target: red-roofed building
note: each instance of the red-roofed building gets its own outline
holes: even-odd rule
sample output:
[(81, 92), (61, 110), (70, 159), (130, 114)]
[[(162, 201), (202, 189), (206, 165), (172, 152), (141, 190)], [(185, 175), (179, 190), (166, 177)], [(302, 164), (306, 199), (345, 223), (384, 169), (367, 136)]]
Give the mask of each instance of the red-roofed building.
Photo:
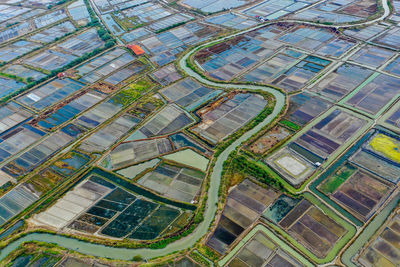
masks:
[(137, 55), (141, 55), (145, 53), (145, 51), (138, 45), (129, 45), (126, 47), (130, 49)]

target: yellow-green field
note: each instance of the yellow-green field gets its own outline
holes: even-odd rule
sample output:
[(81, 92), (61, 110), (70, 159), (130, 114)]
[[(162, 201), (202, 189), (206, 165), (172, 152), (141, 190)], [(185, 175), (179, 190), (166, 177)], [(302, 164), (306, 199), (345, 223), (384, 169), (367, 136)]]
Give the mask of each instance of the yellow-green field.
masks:
[(370, 145), (373, 150), (382, 154), (389, 159), (394, 161), (398, 163), (400, 163), (400, 142), (394, 138), (391, 137), (380, 133), (381, 134), (378, 134), (371, 140)]

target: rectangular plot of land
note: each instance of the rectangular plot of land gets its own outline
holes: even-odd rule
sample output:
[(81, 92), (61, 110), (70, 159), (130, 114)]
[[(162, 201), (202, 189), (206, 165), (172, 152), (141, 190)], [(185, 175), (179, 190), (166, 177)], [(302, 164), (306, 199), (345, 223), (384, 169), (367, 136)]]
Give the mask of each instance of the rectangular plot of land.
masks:
[(33, 115), (21, 106), (13, 102), (10, 102), (5, 105), (1, 107), (0, 108), (0, 134), (6, 131), (22, 122), (26, 120), (32, 116)]
[(400, 56), (397, 56), (397, 58), (389, 63), (384, 69), (386, 71), (393, 74), (400, 76)]
[(177, 106), (172, 104), (167, 106), (158, 113), (144, 125), (137, 131), (139, 131), (146, 136), (149, 137), (160, 135), (164, 135), (169, 133), (174, 132), (183, 128), (194, 122), (193, 118), (187, 113)]
[(264, 204), (265, 207), (269, 206), (278, 196), (280, 194), (271, 189), (266, 189), (261, 187), (255, 183), (248, 179), (246, 179), (237, 186), (232, 192), (236, 190), (237, 190), (260, 203)]
[(327, 254), (331, 247), (330, 244), (329, 244), (322, 239), (315, 233), (299, 222), (298, 222), (293, 225), (289, 231), (297, 239), (306, 247), (308, 248), (315, 254), (319, 257), (323, 257)]
[(288, 232), (299, 242), (320, 258), (325, 257), (340, 238), (346, 234), (347, 230), (315, 206), (306, 200), (303, 200), (300, 204), (293, 208), (280, 223), (281, 227), (288, 227)]
[(397, 26), (392, 28), (383, 34), (378, 36), (372, 40), (374, 41), (374, 42), (397, 49), (397, 51), (400, 47), (400, 27)]
[(183, 77), (178, 73), (178, 72), (176, 68), (173, 64), (166, 66), (152, 73), (152, 77), (153, 77), (161, 84), (165, 86), (170, 84), (178, 80)]
[(226, 266), (234, 267), (243, 266), (249, 266), (254, 267), (265, 266), (270, 267), (274, 266), (297, 267), (304, 266), (291, 256), (285, 252), (278, 246), (267, 236), (263, 232), (259, 231), (245, 244), (229, 262)]
[(307, 149), (322, 158), (326, 158), (334, 152), (354, 135), (359, 130), (366, 124), (366, 121), (346, 112), (336, 109), (312, 128), (295, 141), (299, 145)]
[(111, 123), (104, 127), (88, 138), (83, 141), (79, 148), (80, 149), (87, 152), (103, 151), (110, 147), (112, 144), (118, 140), (141, 121), (135, 117), (127, 115), (123, 115)]
[(71, 229), (83, 232), (92, 234), (96, 232), (97, 232), (100, 227), (80, 221), (73, 221), (68, 227)]
[(319, 73), (325, 69), (331, 62), (331, 61), (314, 56), (309, 55), (305, 58), (294, 66), (289, 69), (271, 83), (282, 88), (287, 92), (292, 92), (301, 90), (307, 83)]
[(358, 171), (350, 178), (346, 182), (340, 186), (337, 192), (333, 194), (333, 197), (336, 198), (346, 206), (355, 211), (361, 214), (364, 220), (368, 219), (371, 215), (382, 202), (387, 198), (390, 193), (393, 186), (366, 172), (362, 171)]
[(119, 168), (134, 164), (139, 162), (153, 158), (165, 153), (172, 152), (173, 150), (172, 144), (168, 138), (158, 138), (154, 139), (139, 141), (129, 142), (118, 145), (115, 149), (110, 152), (111, 162), (114, 169)]
[(223, 215), (218, 223), (230, 232), (237, 236), (241, 234), (245, 229), (228, 218)]
[(302, 158), (301, 156), (291, 150), (287, 147), (285, 147), (278, 151), (265, 161), (280, 174), (288, 181), (293, 185), (297, 186), (304, 182), (315, 169), (316, 167), (307, 160)]
[(298, 221), (300, 222), (308, 228), (310, 229), (322, 238), (325, 239), (331, 243), (333, 244), (340, 238), (331, 232), (323, 225), (313, 219), (313, 218), (306, 214)]
[[(71, 223), (74, 218), (92, 205), (96, 201), (104, 196), (111, 191), (110, 188), (105, 187), (102, 185), (89, 181), (83, 181), (56, 202), (53, 206), (38, 214), (32, 217), (32, 222), (37, 225), (49, 226), (60, 230)], [(100, 210), (93, 209), (92, 214), (100, 214)]]
[[(262, 96), (254, 94), (244, 93), (233, 95), (231, 99), (226, 98), (222, 101), (213, 109), (205, 108), (197, 112), (201, 118), (201, 122), (191, 129), (205, 139), (213, 144), (215, 144), (222, 140), (243, 126), (260, 113), (268, 103)], [(237, 120), (229, 119), (228, 115), (232, 115), (239, 118)]]
[(327, 110), (333, 105), (329, 102), (319, 97), (310, 94), (306, 92), (290, 96), (289, 101), (289, 108), (285, 115), (286, 119), (300, 126), (304, 126), (305, 125), (322, 113)]
[(130, 237), (134, 239), (150, 240), (155, 238), (167, 227), (180, 215), (180, 211), (174, 208), (162, 206), (153, 213), (132, 233)]
[(400, 128), (400, 105), (397, 105), (392, 108), (394, 108), (391, 114), (384, 122), (394, 126), (398, 128)]
[(400, 93), (400, 87), (398, 86), (400, 83), (400, 78), (393, 77), (385, 74), (380, 74), (367, 84), (360, 89), (357, 93), (346, 101), (346, 104), (366, 112), (370, 114), (375, 115), (384, 107), (388, 104), (394, 101), (396, 96)]
[(264, 211), (266, 208), (267, 207), (263, 205), (252, 198), (244, 194), (239, 191), (236, 190), (231, 192), (230, 197), (240, 202), (245, 204), (245, 205), (250, 207), (254, 210), (260, 213)]
[(367, 46), (362, 48), (353, 55), (350, 59), (351, 60), (358, 63), (363, 64), (365, 64), (376, 68), (380, 66), (393, 56), (395, 55), (395, 53), (389, 50), (372, 46)]
[[(292, 65), (298, 61), (298, 54), (297, 57), (293, 57), (288, 53), (282, 53), (278, 54), (274, 56), (266, 62), (246, 74), (241, 80), (256, 82), (261, 82), (270, 83), (274, 80), (286, 70), (287, 70), (288, 66)], [(301, 57), (301, 53), (300, 54)]]
[(376, 174), (385, 179), (394, 183), (397, 183), (400, 178), (399, 175), (400, 171), (399, 167), (392, 164), (367, 152), (360, 150), (352, 156), (351, 160), (355, 163)]
[(358, 43), (356, 41), (349, 38), (346, 38), (340, 37), (336, 39), (332, 41), (331, 41), (318, 49), (317, 53), (324, 56), (328, 56), (339, 57), (341, 56), (348, 51)]
[(364, 67), (348, 63), (345, 63), (334, 70), (327, 75), (316, 85), (312, 87), (312, 91), (318, 92), (327, 97), (334, 100), (339, 100), (350, 92), (355, 89), (373, 73), (373, 71)]
[(279, 225), (283, 227), (283, 228), (287, 228), (291, 226), (294, 222), (296, 220), (305, 212), (310, 208), (312, 204), (308, 201), (307, 200), (303, 200), (281, 221), (280, 221)]
[(237, 201), (232, 198), (229, 198), (226, 205), (229, 207), (233, 208), (242, 214), (247, 218), (248, 218), (253, 221), (258, 217), (259, 213), (258, 213), (246, 206)]
[(67, 78), (62, 80), (60, 79), (56, 79), (41, 86), (18, 98), (17, 97), (17, 101), (34, 108), (40, 110), (44, 108), (48, 107), (57, 102), (79, 90), (85, 85)]
[(256, 184), (248, 179), (246, 179), (237, 186), (228, 196), (227, 203), (222, 214), (222, 216), (218, 223), (217, 229), (208, 241), (207, 245), (212, 247), (221, 253), (225, 252), (228, 247), (233, 243), (240, 234), (259, 218), (260, 214), (267, 208), (267, 203), (271, 203), (277, 196), (277, 194), (271, 190), (268, 190)]
[(158, 204), (144, 200), (139, 199), (129, 206), (129, 207), (102, 230), (101, 233), (113, 237), (123, 237), (127, 235), (134, 230), (144, 218), (145, 218), (154, 210), (159, 206)]
[(0, 142), (0, 162), (1, 162), (13, 155), (14, 155), (20, 152), (24, 149), (33, 144), (45, 136), (45, 132), (42, 131), (27, 124), (23, 125), (18, 127), (12, 130), (1, 135)]
[(209, 87), (205, 87), (201, 84), (189, 78), (187, 78), (181, 81), (163, 89), (160, 92), (167, 97), (168, 100), (186, 108), (190, 110), (194, 106), (200, 105), (203, 103), (219, 94), (222, 91), (218, 90), (215, 90)]

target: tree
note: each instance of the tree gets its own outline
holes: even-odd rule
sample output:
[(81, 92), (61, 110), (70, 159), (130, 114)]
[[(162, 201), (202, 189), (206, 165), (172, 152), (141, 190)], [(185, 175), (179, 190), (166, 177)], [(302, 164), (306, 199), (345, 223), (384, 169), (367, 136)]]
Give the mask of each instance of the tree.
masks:
[(142, 256), (138, 255), (134, 256), (132, 259), (132, 261), (136, 261), (137, 262), (143, 261), (143, 260)]

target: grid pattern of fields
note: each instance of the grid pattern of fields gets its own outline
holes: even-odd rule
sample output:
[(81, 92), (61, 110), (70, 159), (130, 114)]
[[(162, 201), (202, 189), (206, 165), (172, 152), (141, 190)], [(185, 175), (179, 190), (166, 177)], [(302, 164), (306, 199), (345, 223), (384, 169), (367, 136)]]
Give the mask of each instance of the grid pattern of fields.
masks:
[(61, 229), (65, 227), (81, 232), (91, 233), (92, 234), (96, 232), (113, 237), (121, 238), (127, 236), (134, 239), (154, 239), (181, 214), (180, 210), (175, 208), (159, 204), (139, 197), (95, 175), (81, 183), (59, 200), (54, 205), (38, 215), (34, 216), (33, 221), (35, 224), (51, 226), (57, 229)]
[(371, 217), (393, 191), (394, 184), (387, 182), (365, 170), (354, 165), (346, 164), (341, 167), (319, 187), (322, 192), (329, 195), (337, 202), (349, 209), (351, 213), (361, 220), (366, 221)]
[(260, 113), (261, 113), (268, 103), (262, 96), (249, 93), (239, 93), (230, 98), (224, 97), (222, 103), (220, 101), (219, 105), (213, 109), (202, 109), (197, 112), (201, 118), (201, 122), (191, 129), (194, 132), (211, 143), (216, 144), (245, 125)]
[(400, 264), (400, 251), (397, 240), (400, 240), (400, 216), (396, 215), (389, 221), (384, 228), (380, 230), (379, 234), (374, 237), (371, 243), (368, 244), (366, 248), (363, 249), (363, 251), (357, 261), (364, 266), (396, 266)]
[(260, 230), (246, 244), (239, 252), (227, 265), (231, 267), (242, 267), (275, 266), (296, 267), (305, 266), (285, 252), (283, 250), (264, 234)]
[(268, 164), (276, 170), (291, 183), (297, 186), (307, 179), (315, 168), (324, 161), (357, 133), (357, 131), (363, 128), (368, 121), (357, 117), (351, 114), (338, 109), (335, 109), (324, 118), (316, 124), (309, 130), (294, 140), (287, 146), (275, 153), (267, 159)]
[(160, 156), (162, 154), (169, 153), (173, 151), (172, 144), (168, 138), (159, 138), (155, 139), (152, 139), (140, 141), (136, 141), (123, 143), (119, 145), (111, 151), (110, 156), (113, 168), (116, 169), (137, 163), (146, 160)]
[(202, 85), (196, 81), (189, 78), (183, 80), (176, 83), (165, 88), (160, 91), (168, 100), (177, 104), (191, 111), (221, 93), (221, 90), (215, 90), (211, 88)]
[(146, 174), (138, 180), (138, 183), (160, 194), (169, 198), (185, 202), (192, 202), (199, 192), (205, 175), (203, 172), (188, 168), (184, 168), (171, 165), (167, 164), (162, 164), (153, 171)]
[(246, 179), (230, 192), (221, 218), (215, 231), (206, 244), (222, 254), (226, 252), (230, 246), (240, 234), (259, 218), (260, 214), (274, 201), (277, 196), (277, 193), (270, 189), (268, 190), (261, 187), (247, 179)]

